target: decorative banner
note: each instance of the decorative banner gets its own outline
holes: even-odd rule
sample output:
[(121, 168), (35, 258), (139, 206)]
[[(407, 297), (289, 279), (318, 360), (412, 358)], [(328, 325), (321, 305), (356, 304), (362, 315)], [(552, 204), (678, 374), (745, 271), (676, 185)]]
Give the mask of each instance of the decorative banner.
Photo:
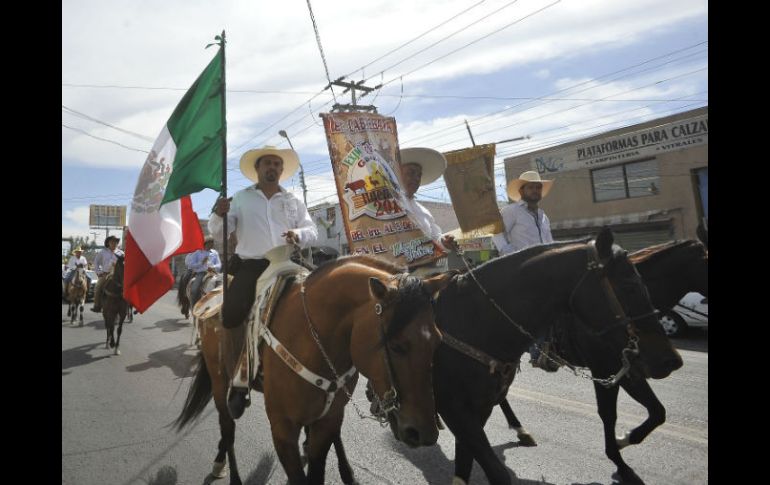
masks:
[(496, 144), (488, 144), (444, 153), (447, 163), (447, 168), (443, 175), (462, 232), (469, 232), (476, 229), (493, 234), (503, 232), (504, 226), (496, 200), (493, 168)]
[(433, 262), (444, 255), (440, 248), (413, 223), (403, 209), (405, 196), (402, 189), (396, 123), (394, 118), (376, 114), (351, 112), (347, 113), (321, 113), (323, 120), (345, 229), (351, 254), (367, 254), (385, 258), (392, 262), (412, 268)]

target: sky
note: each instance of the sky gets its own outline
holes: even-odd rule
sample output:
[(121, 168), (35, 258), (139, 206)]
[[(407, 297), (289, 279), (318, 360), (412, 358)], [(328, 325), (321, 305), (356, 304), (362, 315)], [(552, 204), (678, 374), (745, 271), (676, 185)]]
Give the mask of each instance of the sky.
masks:
[[(400, 148), (425, 146), (443, 152), (473, 146), (464, 121), (469, 123), (476, 145), (529, 137), (497, 145), (495, 165), (497, 199), (505, 200), (503, 159), (630, 125), (708, 105), (708, 5), (706, 0), (638, 0), (632, 3), (613, 0), (369, 0), (365, 2), (330, 0), (311, 2), (296, 0), (273, 2), (199, 0), (130, 1), (104, 0), (69, 0), (62, 4), (62, 237), (79, 236), (102, 242), (106, 231), (88, 228), (89, 204), (129, 205), (149, 149), (182, 97), (215, 54), (214, 36), (226, 32), (228, 196), (252, 183), (238, 169), (239, 158), (247, 150), (268, 145), (288, 148), (287, 140), (277, 133), (284, 129), (298, 153), (305, 173), (308, 206), (338, 202), (320, 113), (329, 112), (334, 103), (351, 103), (350, 94), (337, 87), (324, 90), (329, 81), (340, 78), (382, 88), (359, 100), (359, 104), (374, 104), (380, 114), (396, 118)], [(208, 189), (192, 195), (193, 206), (200, 218), (207, 218), (218, 193)], [(442, 178), (417, 192), (420, 200), (451, 202)], [(303, 197), (297, 173), (281, 185)]]

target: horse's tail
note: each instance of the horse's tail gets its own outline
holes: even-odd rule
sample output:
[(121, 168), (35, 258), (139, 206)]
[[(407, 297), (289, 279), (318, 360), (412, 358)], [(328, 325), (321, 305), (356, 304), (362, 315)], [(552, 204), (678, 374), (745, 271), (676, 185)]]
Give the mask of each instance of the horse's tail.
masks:
[(199, 363), (194, 381), (191, 385), (184, 407), (179, 417), (172, 423), (172, 427), (179, 431), (186, 425), (195, 419), (201, 414), (212, 397), (212, 384), (203, 354), (198, 354)]

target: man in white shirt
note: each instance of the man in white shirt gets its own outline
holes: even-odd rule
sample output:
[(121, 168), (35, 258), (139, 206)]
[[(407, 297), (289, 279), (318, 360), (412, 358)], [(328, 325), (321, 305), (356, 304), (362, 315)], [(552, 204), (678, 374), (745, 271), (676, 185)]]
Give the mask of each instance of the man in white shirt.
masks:
[(214, 238), (210, 236), (204, 240), (204, 249), (197, 250), (189, 254), (185, 259), (185, 264), (194, 276), (194, 278), (191, 289), (191, 296), (190, 307), (194, 305), (200, 297), (199, 293), (203, 278), (207, 271), (219, 272), (221, 268), (221, 262), (217, 251), (213, 249), (214, 243)]
[(554, 180), (542, 180), (538, 172), (534, 171), (526, 171), (518, 178), (510, 181), (507, 188), (507, 192), (510, 198), (515, 201), (502, 209), (501, 214), (504, 224), (504, 232), (493, 235), (493, 242), (502, 256), (534, 245), (553, 242), (549, 220), (543, 210), (538, 207), (539, 201), (549, 193)]
[(117, 260), (117, 256), (124, 254), (121, 250), (116, 248), (121, 238), (114, 236), (108, 236), (105, 240), (104, 244), (105, 248), (100, 251), (94, 259), (93, 264), (93, 270), (97, 273), (98, 279), (94, 293), (94, 306), (90, 310), (98, 313), (102, 311), (101, 304), (102, 290), (106, 281), (106, 277), (111, 271)]
[[(279, 182), (290, 178), (299, 167), (299, 158), (294, 150), (266, 147), (247, 151), (241, 158), (240, 165), (241, 172), (257, 184), (235, 193), (232, 199), (219, 198), (209, 220), (209, 230), (214, 238), (222, 239), (223, 219), (227, 215), (228, 233), (235, 232), (237, 240), (233, 265), (228, 264), (227, 272), (234, 276), (227, 289), (227, 297), (222, 309), (222, 324), (227, 330), (241, 326), (255, 300), (255, 289), (257, 280), (270, 263), (263, 257), (269, 250), (279, 245), (296, 243), (302, 248), (307, 248), (318, 239), (317, 230), (303, 202), (280, 186)], [(229, 410), (234, 419), (239, 418), (248, 404), (248, 388), (238, 387), (235, 381), (228, 400)], [(242, 332), (232, 332), (236, 339)]]
[[(554, 180), (542, 180), (537, 171), (526, 171), (520, 175), (518, 179), (511, 180), (508, 185), (507, 192), (510, 198), (515, 201), (502, 209), (501, 213), (504, 224), (504, 232), (493, 235), (493, 241), (501, 256), (527, 248), (535, 245), (553, 242), (550, 226), (550, 222), (543, 210), (538, 207), (538, 202), (550, 192)], [(536, 367), (541, 367), (548, 371), (552, 372), (558, 369), (545, 359), (539, 359), (540, 353), (537, 347), (534, 343), (529, 349), (531, 357), (530, 363)], [(536, 343), (542, 347), (546, 339), (541, 337)]]
[[(75, 274), (77, 267), (83, 267), (84, 269), (88, 267), (88, 263), (86, 259), (82, 254), (82, 249), (79, 245), (73, 251), (72, 255), (69, 260), (67, 264), (67, 273), (65, 276), (66, 290), (68, 291), (70, 282), (71, 282)], [(87, 289), (90, 282), (88, 277), (86, 278)]]
[[(436, 223), (431, 213), (414, 198), (416, 192), (420, 186), (429, 184), (441, 177), (447, 165), (445, 157), (438, 151), (427, 148), (408, 148), (400, 151), (401, 159), (401, 173), (405, 193), (404, 208), (411, 220), (444, 251), (448, 252), (456, 247), (453, 235), (443, 235), (441, 229)], [(448, 270), (447, 258), (442, 258), (442, 260), (414, 269), (411, 274), (418, 276), (425, 276), (429, 274)]]

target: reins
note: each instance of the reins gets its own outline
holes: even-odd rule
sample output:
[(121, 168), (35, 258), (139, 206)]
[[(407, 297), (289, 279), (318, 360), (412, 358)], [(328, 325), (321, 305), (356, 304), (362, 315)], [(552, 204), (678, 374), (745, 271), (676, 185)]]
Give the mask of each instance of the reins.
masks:
[[(631, 365), (629, 357), (638, 355), (638, 338), (632, 330), (631, 322), (648, 317), (656, 312), (649, 313), (631, 318), (626, 316), (608, 279), (603, 273), (600, 275), (601, 283), (618, 322), (596, 334), (600, 336), (613, 329), (625, 326), (629, 334), (628, 345), (621, 351), (622, 367), (618, 373), (607, 378), (602, 379), (591, 376), (584, 367), (575, 366), (557, 355), (553, 356), (539, 346), (534, 336), (511, 318), (489, 294), (477, 278), (473, 271), (468, 265), (466, 260), (462, 256), (463, 252), (459, 247), (455, 250), (466, 267), (468, 273), (481, 291), (495, 308), (520, 332), (531, 339), (535, 347), (548, 359), (558, 365), (564, 365), (572, 371), (574, 375), (585, 378), (598, 383), (606, 387), (611, 387), (617, 384), (623, 376), (629, 372)], [(596, 249), (594, 239), (588, 243), (589, 247), (589, 257), (594, 257), (587, 262), (586, 272), (582, 276), (572, 291), (568, 302), (571, 309), (574, 295), (589, 274), (595, 271), (602, 271), (604, 267)], [(476, 357), (454, 346), (453, 347), (469, 356)], [(493, 372), (492, 367), (489, 372)]]

